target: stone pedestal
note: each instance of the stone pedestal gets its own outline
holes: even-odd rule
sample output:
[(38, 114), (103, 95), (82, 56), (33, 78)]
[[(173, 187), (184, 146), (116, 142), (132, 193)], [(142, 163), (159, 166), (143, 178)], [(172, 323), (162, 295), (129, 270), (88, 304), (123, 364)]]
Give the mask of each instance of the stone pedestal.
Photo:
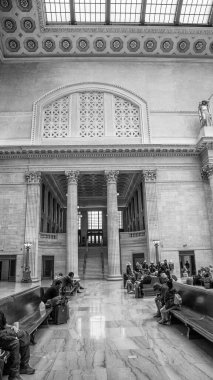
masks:
[[(39, 281), (38, 276), (38, 244), (40, 221), (40, 192), (41, 172), (27, 172), (25, 176), (27, 183), (27, 194), (26, 217), (25, 242), (30, 242), (32, 245), (28, 253), (29, 255), (29, 266), (31, 273), (31, 278), (33, 283)], [(25, 265), (26, 263), (26, 256), (25, 258)]]
[(66, 232), (67, 242), (67, 252), (66, 269), (67, 275), (70, 271), (74, 272), (75, 278), (79, 278), (78, 273), (78, 212), (77, 205), (78, 207), (77, 190), (78, 179), (79, 171), (70, 171), (65, 173), (67, 177), (68, 182), (67, 197), (67, 228)]
[[(149, 255), (146, 259), (148, 262), (152, 261), (156, 262), (156, 250), (153, 241), (159, 240), (158, 217), (157, 206), (156, 183), (156, 174), (157, 176), (156, 170), (144, 170), (142, 173), (143, 188), (144, 196), (144, 205), (145, 213), (147, 242)], [(158, 255), (157, 259), (159, 260), (159, 246), (158, 249)]]
[(122, 280), (121, 274), (120, 261), (119, 233), (119, 227), (117, 199), (117, 181), (118, 171), (110, 171), (105, 173), (107, 184), (107, 225), (108, 247), (108, 275), (107, 280)]

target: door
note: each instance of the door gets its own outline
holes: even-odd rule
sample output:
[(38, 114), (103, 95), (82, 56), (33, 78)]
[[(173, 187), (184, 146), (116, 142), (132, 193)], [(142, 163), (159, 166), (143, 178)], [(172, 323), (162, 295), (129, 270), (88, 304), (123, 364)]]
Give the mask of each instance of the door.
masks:
[(54, 256), (42, 256), (42, 279), (53, 279), (54, 277)]
[(9, 256), (9, 255), (7, 256), (0, 256), (0, 280), (3, 281), (15, 281), (16, 275), (16, 256), (14, 255)]
[(188, 275), (191, 276), (196, 275), (195, 257), (194, 252), (195, 251), (180, 251), (179, 254), (180, 270), (181, 278), (183, 275), (184, 268), (185, 266), (188, 270)]
[(133, 255), (132, 253), (133, 264), (133, 268), (132, 268), (134, 271), (136, 263), (139, 262), (140, 264), (143, 263), (144, 259), (144, 253), (134, 253)]

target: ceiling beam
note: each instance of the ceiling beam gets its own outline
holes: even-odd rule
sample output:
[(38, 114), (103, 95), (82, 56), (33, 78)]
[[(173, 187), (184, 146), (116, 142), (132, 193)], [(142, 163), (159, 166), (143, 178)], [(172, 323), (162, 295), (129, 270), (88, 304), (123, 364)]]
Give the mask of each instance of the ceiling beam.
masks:
[(74, 25), (76, 24), (75, 9), (75, 0), (70, 0), (70, 16), (71, 24)]
[(140, 24), (143, 25), (145, 24), (145, 20), (146, 10), (147, 0), (142, 0), (141, 9)]
[(176, 10), (174, 21), (175, 26), (176, 25), (179, 25), (181, 10), (182, 10), (183, 0), (179, 0), (177, 5)]
[(106, 0), (105, 7), (106, 7), (105, 10), (105, 24), (108, 25), (110, 24), (110, 16), (111, 4), (111, 0)]

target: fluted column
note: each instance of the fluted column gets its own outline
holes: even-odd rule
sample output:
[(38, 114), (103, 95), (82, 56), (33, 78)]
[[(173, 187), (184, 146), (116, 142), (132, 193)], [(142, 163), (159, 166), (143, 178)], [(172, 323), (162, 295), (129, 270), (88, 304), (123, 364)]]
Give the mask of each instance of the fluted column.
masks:
[(139, 220), (140, 230), (143, 230), (144, 229), (143, 220), (143, 211), (144, 213), (142, 202), (141, 185), (140, 187), (139, 185), (138, 190), (138, 205), (139, 211), (138, 209), (139, 216)]
[(78, 203), (77, 194), (77, 190), (79, 171), (69, 171), (65, 173), (67, 177), (68, 182), (67, 199), (67, 227), (66, 231), (67, 243), (67, 250), (66, 271), (68, 274), (71, 270), (75, 274), (75, 278), (78, 278), (78, 216), (77, 207)]
[(146, 258), (149, 262), (150, 260), (156, 261), (156, 255), (154, 243), (153, 241), (159, 240), (158, 218), (157, 205), (156, 182), (157, 173), (156, 169), (152, 170), (143, 170), (142, 175), (143, 185), (144, 199), (145, 217), (145, 221), (147, 241), (149, 255), (150, 256)]
[(117, 181), (118, 171), (106, 171), (105, 174), (107, 182), (107, 226), (108, 248), (108, 280), (121, 280), (120, 258), (119, 235), (118, 211), (117, 198)]
[(203, 166), (201, 172), (201, 177), (202, 175), (204, 189), (206, 202), (208, 219), (210, 232), (211, 248), (213, 253), (213, 166), (212, 164), (208, 164)]
[(27, 183), (27, 193), (26, 216), (25, 241), (25, 243), (28, 242), (32, 244), (29, 250), (29, 265), (31, 273), (31, 278), (33, 282), (39, 281), (38, 276), (38, 244), (40, 221), (40, 202), (41, 180), (41, 172), (26, 172), (25, 176)]

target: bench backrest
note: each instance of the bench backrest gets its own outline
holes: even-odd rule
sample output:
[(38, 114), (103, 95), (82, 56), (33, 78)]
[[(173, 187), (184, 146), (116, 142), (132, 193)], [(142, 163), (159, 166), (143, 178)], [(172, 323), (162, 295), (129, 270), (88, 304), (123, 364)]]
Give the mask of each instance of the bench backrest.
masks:
[(213, 317), (213, 290), (209, 290), (202, 288), (175, 282), (173, 286), (178, 292), (181, 295), (182, 299), (182, 305), (188, 307), (194, 311), (204, 315), (209, 315), (207, 316)]
[(39, 310), (39, 306), (41, 301), (40, 292), (40, 287), (38, 286), (31, 289), (26, 290), (0, 300), (0, 310), (3, 311), (9, 324), (13, 324), (14, 322), (19, 321), (24, 318), (30, 317)]

